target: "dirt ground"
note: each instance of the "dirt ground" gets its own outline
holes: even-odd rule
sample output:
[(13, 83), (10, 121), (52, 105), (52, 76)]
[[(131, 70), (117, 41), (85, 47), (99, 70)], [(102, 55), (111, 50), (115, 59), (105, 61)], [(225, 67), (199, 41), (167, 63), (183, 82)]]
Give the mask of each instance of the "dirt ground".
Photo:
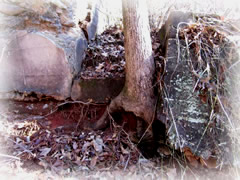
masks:
[[(134, 136), (125, 128), (112, 121), (109, 127), (103, 131), (96, 131), (82, 130), (78, 128), (79, 121), (71, 121), (71, 126), (64, 126), (70, 122), (60, 118), (57, 125), (51, 117), (60, 117), (59, 115), (66, 117), (70, 117), (68, 111), (60, 108), (55, 112), (52, 106), (53, 114), (47, 114), (37, 115), (37, 112), (30, 114), (26, 111), (23, 113), (18, 112), (12, 105), (6, 106), (6, 102), (4, 106), (1, 106), (0, 135), (1, 146), (0, 147), (0, 175), (2, 178), (19, 179), (94, 179), (131, 179), (135, 178), (140, 179), (210, 179), (214, 178), (223, 179), (239, 179), (238, 169), (226, 165), (220, 166), (216, 166), (216, 162), (206, 162), (206, 165), (199, 161), (190, 162), (183, 153), (173, 150), (165, 144), (160, 142), (156, 145), (147, 143), (141, 145), (153, 147), (144, 149), (135, 142)], [(153, 149), (157, 150), (146, 152), (146, 149)], [(34, 109), (35, 105), (31, 106), (27, 106)], [(46, 104), (52, 104), (44, 102), (42, 106)]]

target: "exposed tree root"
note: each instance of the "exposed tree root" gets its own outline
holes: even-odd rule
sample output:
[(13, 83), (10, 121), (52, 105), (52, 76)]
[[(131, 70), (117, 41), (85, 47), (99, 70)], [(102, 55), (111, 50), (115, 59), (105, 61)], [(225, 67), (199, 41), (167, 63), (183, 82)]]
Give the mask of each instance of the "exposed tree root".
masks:
[(108, 106), (105, 111), (102, 116), (101, 116), (99, 120), (98, 120), (94, 123), (88, 123), (88, 125), (84, 128), (88, 129), (93, 130), (98, 130), (106, 128), (110, 121), (108, 117)]
[[(89, 123), (89, 128), (95, 130), (106, 128), (110, 121), (110, 118), (108, 118), (108, 115), (117, 112), (123, 112), (123, 111), (127, 112), (131, 112), (137, 117), (139, 117), (149, 124), (145, 127), (140, 126), (137, 128), (137, 132), (140, 136), (140, 141), (144, 138), (151, 138), (153, 134), (152, 133), (152, 125), (155, 115), (155, 113), (156, 107), (150, 105), (155, 104), (153, 103), (147, 102), (142, 102), (135, 100), (132, 99), (124, 95), (124, 91), (121, 92), (115, 99), (111, 101), (110, 105), (108, 106), (103, 114), (99, 120), (94, 123), (90, 124)], [(155, 101), (152, 98), (151, 101)], [(141, 122), (137, 122), (140, 123), (141, 125)]]
[(137, 99), (132, 99), (132, 98), (125, 95), (124, 92), (123, 90), (111, 103), (109, 107), (110, 114), (116, 111), (123, 111), (130, 112), (134, 113), (134, 115), (141, 118), (147, 122), (148, 123), (150, 123), (152, 119), (152, 117), (154, 113), (154, 104), (153, 102), (154, 100), (148, 97), (148, 98), (146, 101), (142, 102), (141, 100)]

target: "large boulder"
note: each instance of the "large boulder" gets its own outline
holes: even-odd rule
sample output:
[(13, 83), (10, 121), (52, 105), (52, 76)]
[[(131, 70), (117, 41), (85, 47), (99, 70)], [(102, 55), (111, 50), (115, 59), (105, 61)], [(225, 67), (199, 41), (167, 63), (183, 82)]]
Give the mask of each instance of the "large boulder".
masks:
[[(232, 49), (231, 44), (223, 34), (221, 36), (221, 29), (217, 31), (214, 36), (211, 34), (216, 27), (223, 27), (223, 23), (221, 24), (215, 24), (214, 28), (204, 24), (208, 20), (219, 23), (219, 19), (216, 15), (203, 16), (199, 14), (185, 13), (176, 11), (171, 14), (165, 24), (159, 32), (159, 36), (161, 40), (162, 47), (166, 50), (164, 52), (165, 60), (164, 89), (161, 93), (163, 96), (163, 105), (158, 112), (157, 118), (166, 125), (168, 140), (171, 145), (176, 149), (184, 151), (190, 150), (194, 155), (199, 156), (205, 160), (212, 158), (223, 158), (230, 147), (230, 140), (227, 131), (227, 127), (231, 125), (224, 109), (222, 102), (229, 98), (225, 91), (227, 82), (224, 72), (226, 68), (236, 61), (232, 52), (228, 52), (228, 49)], [(208, 47), (215, 47), (211, 49), (212, 53), (207, 53), (211, 50), (206, 51), (206, 46), (202, 47), (201, 60), (197, 52), (195, 42), (201, 42), (196, 40), (201, 34), (206, 33), (202, 38), (223, 38), (222, 41), (213, 40), (216, 46), (212, 45), (210, 41)], [(199, 25), (198, 19), (202, 19), (202, 26)], [(179, 36), (184, 35), (188, 35), (188, 39)], [(220, 51), (214, 48), (219, 47)], [(197, 63), (201, 62), (202, 67)], [(196, 74), (201, 74), (198, 78)], [(191, 32), (188, 28), (193, 29)], [(181, 34), (179, 29), (182, 29)], [(206, 31), (200, 31), (204, 29)], [(189, 45), (190, 43), (195, 45)], [(218, 88), (218, 91), (214, 91)]]
[(9, 96), (5, 97), (5, 94), (13, 93), (17, 92), (27, 94), (33, 93), (53, 97), (60, 100), (70, 97), (73, 78), (79, 74), (81, 70), (81, 63), (85, 56), (85, 50), (87, 47), (87, 42), (83, 33), (77, 24), (76, 15), (77, 10), (74, 5), (75, 1), (66, 1), (62, 0), (56, 1), (50, 0), (45, 2), (36, 0), (32, 1), (20, 0), (10, 1), (0, 2), (0, 14), (1, 18), (0, 35), (1, 44), (0, 87), (0, 96), (7, 98), (11, 97), (15, 99), (15, 96)]
[(51, 96), (57, 99), (63, 99), (68, 98), (70, 94), (72, 80), (73, 76), (71, 72), (71, 68), (67, 60), (63, 49), (59, 48), (51, 41), (41, 34), (35, 33), (29, 33), (26, 31), (18, 31), (13, 38), (4, 54), (1, 62), (0, 71), (0, 92), (13, 92), (15, 91), (29, 93), (33, 92), (44, 95)]

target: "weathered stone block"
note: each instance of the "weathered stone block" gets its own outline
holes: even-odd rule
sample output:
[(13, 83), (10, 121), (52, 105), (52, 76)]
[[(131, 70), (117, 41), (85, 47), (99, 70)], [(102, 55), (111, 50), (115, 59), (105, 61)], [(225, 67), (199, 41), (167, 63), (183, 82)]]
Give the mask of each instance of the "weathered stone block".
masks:
[(82, 61), (85, 57), (85, 50), (87, 47), (87, 42), (81, 30), (77, 25), (74, 18), (76, 13), (75, 10), (74, 2), (59, 1), (45, 2), (36, 0), (32, 1), (21, 1), (17, 0), (6, 3), (0, 3), (0, 16), (2, 17), (0, 25), (0, 41), (6, 43), (0, 45), (1, 58), (0, 71), (0, 97), (5, 99), (11, 97), (15, 100), (14, 92), (25, 93), (33, 93), (47, 96), (51, 96), (57, 99), (62, 100), (70, 97), (72, 81), (74, 77), (80, 73)]
[(126, 78), (109, 78), (105, 79), (85, 79), (75, 80), (73, 84), (71, 95), (72, 100), (78, 100), (87, 101), (91, 100), (96, 103), (106, 103), (110, 100), (117, 96), (121, 91), (124, 85), (125, 79)]
[(37, 94), (42, 94), (53, 97), (60, 100), (66, 98), (70, 96), (72, 79), (73, 76), (71, 72), (70, 66), (67, 60), (63, 49), (59, 48), (51, 41), (40, 34), (30, 33), (25, 32), (27, 31), (21, 31), (16, 34), (13, 38), (4, 54), (1, 62), (0, 71), (0, 92), (13, 92), (11, 91), (25, 92), (29, 93), (34, 92)]
[[(224, 152), (223, 148), (218, 145), (223, 143), (228, 144), (229, 142), (228, 136), (226, 131), (226, 127), (224, 127), (225, 115), (222, 116), (221, 108), (215, 112), (213, 107), (208, 101), (204, 102), (201, 98), (200, 90), (195, 89), (197, 77), (193, 74), (191, 62), (197, 62), (197, 58), (194, 49), (187, 47), (185, 40), (180, 38), (177, 34), (178, 30), (177, 29), (188, 25), (191, 21), (194, 23), (197, 17), (201, 17), (201, 15), (179, 12), (172, 12), (172, 13), (166, 23), (159, 32), (159, 36), (165, 49), (166, 69), (164, 76), (164, 92), (160, 92), (163, 94), (163, 110), (158, 112), (159, 119), (166, 125), (168, 140), (173, 147), (183, 150), (184, 148), (188, 148), (196, 155), (204, 159), (223, 156)], [(219, 58), (225, 59), (219, 53)], [(216, 115), (218, 120), (213, 120)], [(208, 99), (211, 95), (206, 95)], [(187, 48), (189, 48), (189, 55), (187, 49)], [(164, 116), (160, 113), (164, 112)]]
[[(168, 115), (169, 125), (167, 126), (169, 134), (168, 134), (170, 142), (174, 145), (176, 149), (181, 148), (188, 147), (195, 153), (199, 155), (204, 154), (207, 160), (211, 154), (211, 150), (214, 144), (209, 138), (207, 134), (204, 134), (205, 129), (210, 116), (210, 109), (206, 103), (205, 104), (201, 102), (198, 92), (193, 92), (195, 80), (189, 67), (188, 59), (183, 55), (186, 54), (182, 48), (180, 52), (181, 55), (178, 63), (177, 61), (178, 57), (177, 50), (177, 39), (168, 39), (168, 47), (166, 55), (167, 59), (166, 66), (166, 73), (164, 77), (164, 80), (167, 94), (164, 98), (165, 105), (168, 109)], [(207, 143), (205, 138), (208, 139)], [(184, 43), (182, 40), (180, 43)]]

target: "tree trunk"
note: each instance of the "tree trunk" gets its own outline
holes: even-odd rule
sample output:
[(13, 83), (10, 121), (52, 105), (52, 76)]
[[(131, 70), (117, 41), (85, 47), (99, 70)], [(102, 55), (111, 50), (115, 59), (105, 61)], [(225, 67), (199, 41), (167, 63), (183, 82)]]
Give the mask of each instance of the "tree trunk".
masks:
[[(125, 70), (126, 74), (126, 78), (124, 87), (120, 94), (110, 103), (109, 108), (110, 113), (123, 110), (127, 112), (133, 112), (136, 116), (141, 118), (149, 124), (150, 124), (153, 118), (154, 114), (154, 106), (156, 99), (154, 96), (153, 87), (153, 75), (155, 68), (152, 53), (152, 49), (148, 16), (147, 5), (145, 0), (123, 0), (122, 3), (123, 14), (124, 34), (124, 41), (125, 52), (126, 66)], [(107, 124), (106, 120), (107, 112), (105, 112), (101, 119), (97, 121), (97, 123), (90, 126), (94, 129), (99, 129), (103, 127)]]
[(152, 54), (152, 49), (148, 16), (146, 0), (123, 0), (122, 2), (124, 31), (125, 42), (124, 43), (125, 48), (126, 70), (126, 79), (125, 86), (119, 96), (115, 98), (112, 102), (110, 106), (111, 111), (116, 109), (123, 108), (125, 111), (132, 112), (137, 116), (143, 118), (146, 122), (150, 123), (154, 112), (154, 96), (152, 83), (154, 70), (155, 69)]

